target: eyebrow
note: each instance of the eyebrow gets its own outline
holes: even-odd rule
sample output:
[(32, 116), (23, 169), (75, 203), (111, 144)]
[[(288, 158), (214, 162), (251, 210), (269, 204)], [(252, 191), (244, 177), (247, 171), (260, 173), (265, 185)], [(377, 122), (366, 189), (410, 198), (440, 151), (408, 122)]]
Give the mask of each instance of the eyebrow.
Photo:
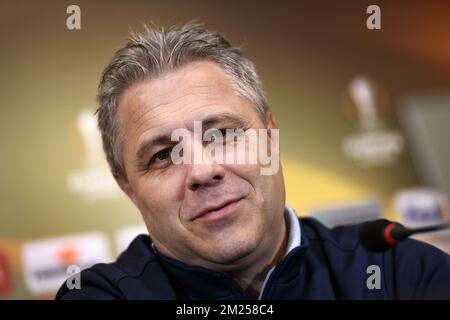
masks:
[(149, 152), (149, 151), (158, 146), (160, 146), (167, 145), (170, 141), (171, 143), (171, 136), (166, 134), (160, 134), (148, 140), (143, 142), (139, 147), (137, 153), (136, 161), (138, 165), (143, 165), (147, 160), (147, 156)]
[(202, 120), (202, 128), (207, 130), (215, 125), (220, 124), (229, 126), (235, 128), (246, 128), (250, 126), (250, 122), (243, 118), (235, 115), (224, 113), (216, 115), (214, 115), (206, 118)]
[[(201, 120), (203, 132), (219, 124), (228, 126), (234, 128), (240, 128), (245, 129), (250, 126), (250, 122), (243, 118), (232, 114), (222, 113), (223, 114), (213, 115)], [(149, 151), (158, 146), (162, 146), (172, 144), (175, 142), (171, 140), (171, 134), (160, 134), (145, 141), (140, 145), (136, 154), (136, 161), (138, 165), (144, 165), (147, 161)]]

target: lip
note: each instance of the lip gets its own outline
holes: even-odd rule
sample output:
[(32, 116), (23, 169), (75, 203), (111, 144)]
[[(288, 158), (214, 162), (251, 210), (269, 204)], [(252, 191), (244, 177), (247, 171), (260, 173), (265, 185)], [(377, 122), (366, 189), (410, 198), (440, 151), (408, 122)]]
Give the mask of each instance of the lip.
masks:
[(225, 200), (214, 206), (209, 206), (202, 210), (199, 214), (195, 216), (192, 220), (197, 220), (197, 219), (210, 222), (220, 220), (227, 217), (233, 213), (238, 205), (238, 203), (244, 198), (240, 197), (242, 198), (238, 198)]

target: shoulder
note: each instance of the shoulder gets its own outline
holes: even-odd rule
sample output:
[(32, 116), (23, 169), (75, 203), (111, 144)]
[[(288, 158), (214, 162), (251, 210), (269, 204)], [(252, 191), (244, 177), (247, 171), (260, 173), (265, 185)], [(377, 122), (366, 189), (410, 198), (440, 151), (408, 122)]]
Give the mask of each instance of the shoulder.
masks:
[(355, 283), (364, 283), (370, 266), (378, 266), (383, 278), (383, 286), (386, 290), (386, 296), (392, 298), (450, 298), (450, 257), (445, 253), (429, 244), (412, 239), (405, 239), (393, 247), (383, 252), (371, 252), (364, 248), (360, 242), (361, 224), (328, 228), (313, 218), (301, 218), (300, 222), (302, 233), (311, 246), (311, 254), (316, 260), (323, 259), (337, 278), (342, 279), (344, 287)]
[(392, 251), (393, 259), (396, 270), (397, 282), (404, 284), (399, 289), (399, 296), (405, 296), (409, 299), (420, 299), (424, 298), (431, 299), (437, 299), (441, 298), (450, 299), (450, 256), (436, 247), (423, 242), (411, 239), (407, 239), (398, 243)]
[(155, 256), (151, 247), (151, 239), (146, 235), (141, 235), (136, 237), (127, 249), (119, 257), (116, 262), (110, 263), (101, 263), (84, 270), (79, 275), (80, 277), (81, 289), (68, 289), (65, 282), (60, 288), (55, 299), (125, 299), (154, 298), (169, 298), (173, 295), (169, 281), (161, 266)]

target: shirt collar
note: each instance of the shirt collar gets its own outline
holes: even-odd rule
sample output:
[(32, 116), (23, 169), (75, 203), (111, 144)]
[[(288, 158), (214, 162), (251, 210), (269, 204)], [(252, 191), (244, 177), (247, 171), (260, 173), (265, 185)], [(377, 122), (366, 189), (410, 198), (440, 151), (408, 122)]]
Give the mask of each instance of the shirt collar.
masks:
[[(285, 217), (287, 234), (288, 237), (286, 249), (284, 256), (285, 257), (295, 248), (301, 246), (301, 234), (300, 223), (297, 215), (293, 209), (287, 204), (285, 204), (285, 209), (284, 213)], [(276, 267), (272, 267), (267, 273), (262, 285), (259, 295), (258, 299), (260, 300), (264, 292), (264, 290), (271, 275), (275, 268)]]
[(287, 204), (285, 206), (285, 212), (286, 226), (288, 234), (288, 238), (286, 251), (284, 257), (293, 249), (301, 245), (301, 230), (299, 220), (297, 215), (293, 209)]

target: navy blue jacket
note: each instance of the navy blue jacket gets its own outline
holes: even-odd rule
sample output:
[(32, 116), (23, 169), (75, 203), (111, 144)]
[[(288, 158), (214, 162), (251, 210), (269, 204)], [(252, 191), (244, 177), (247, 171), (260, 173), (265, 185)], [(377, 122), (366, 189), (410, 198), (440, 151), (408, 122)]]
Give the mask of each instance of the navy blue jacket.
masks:
[[(419, 241), (407, 239), (399, 243), (393, 248), (381, 253), (370, 253), (359, 244), (359, 232), (361, 225), (347, 226), (328, 229), (313, 218), (301, 218), (301, 245), (293, 250), (277, 264), (264, 289), (261, 299), (427, 299), (436, 298), (450, 299), (450, 257), (440, 250)], [(65, 282), (57, 293), (56, 299), (244, 299), (248, 298), (237, 284), (225, 273), (187, 265), (154, 252), (151, 245), (151, 239), (145, 235), (140, 235), (134, 239), (127, 250), (123, 252), (115, 263), (107, 264), (99, 264), (81, 272), (81, 289), (68, 290)], [(366, 282), (373, 273), (368, 267), (372, 265), (378, 266), (381, 275), (380, 288), (369, 289)]]

